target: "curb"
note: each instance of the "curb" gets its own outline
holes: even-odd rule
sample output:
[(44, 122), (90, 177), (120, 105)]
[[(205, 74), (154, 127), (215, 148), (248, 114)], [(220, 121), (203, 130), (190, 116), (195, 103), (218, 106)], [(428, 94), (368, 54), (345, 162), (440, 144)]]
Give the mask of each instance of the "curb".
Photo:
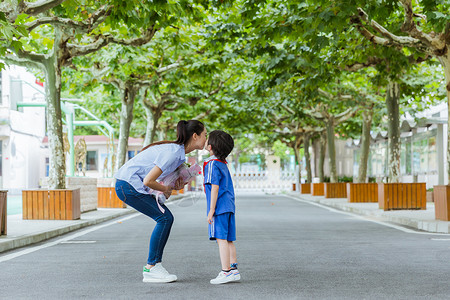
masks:
[(382, 210), (378, 210), (374, 211), (361, 209), (356, 207), (352, 207), (341, 203), (334, 203), (326, 201), (322, 198), (314, 199), (310, 199), (303, 197), (299, 195), (289, 193), (288, 195), (307, 201), (311, 202), (318, 203), (325, 206), (334, 208), (343, 211), (365, 216), (374, 217), (382, 221), (389, 222), (401, 225), (412, 228), (417, 230), (424, 231), (432, 233), (450, 234), (450, 222), (443, 221), (437, 220), (429, 221), (425, 221), (418, 219), (408, 217), (400, 216), (393, 216), (386, 213)]
[(27, 234), (22, 236), (5, 241), (0, 241), (0, 253), (10, 250), (41, 242), (42, 241), (56, 237), (79, 229), (89, 226), (98, 224), (115, 218), (136, 212), (134, 209), (124, 209), (124, 211), (101, 217), (95, 219), (85, 220), (78, 220), (77, 223), (66, 226), (62, 226), (58, 228), (31, 234)]

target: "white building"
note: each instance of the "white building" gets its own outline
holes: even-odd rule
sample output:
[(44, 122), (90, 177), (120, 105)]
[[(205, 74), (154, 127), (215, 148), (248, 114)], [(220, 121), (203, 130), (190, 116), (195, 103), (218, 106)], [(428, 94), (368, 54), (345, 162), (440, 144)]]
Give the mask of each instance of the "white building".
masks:
[(0, 97), (0, 188), (7, 189), (12, 193), (16, 190), (28, 188), (34, 188), (38, 186), (39, 178), (39, 151), (42, 140), (45, 134), (45, 107), (18, 107), (17, 104), (21, 102), (40, 103), (44, 102), (44, 98), (38, 90), (43, 88), (37, 82), (36, 78), (22, 67), (14, 66), (4, 68), (0, 73), (1, 84)]
[[(38, 188), (43, 180), (48, 174), (49, 151), (46, 133), (46, 111), (43, 85), (36, 80), (35, 76), (28, 72), (23, 67), (12, 66), (0, 71), (0, 189), (7, 189), (10, 194), (16, 194), (25, 189)], [(108, 154), (107, 136), (94, 136), (74, 137), (74, 144), (81, 138), (85, 138), (87, 149), (87, 155), (86, 176), (95, 178), (112, 176), (112, 172), (105, 172), (104, 165), (105, 158)], [(144, 139), (136, 138), (129, 138), (129, 150), (127, 154), (127, 158), (134, 156), (142, 147)], [(117, 149), (117, 139), (114, 147)], [(21, 106), (24, 102), (28, 106)]]

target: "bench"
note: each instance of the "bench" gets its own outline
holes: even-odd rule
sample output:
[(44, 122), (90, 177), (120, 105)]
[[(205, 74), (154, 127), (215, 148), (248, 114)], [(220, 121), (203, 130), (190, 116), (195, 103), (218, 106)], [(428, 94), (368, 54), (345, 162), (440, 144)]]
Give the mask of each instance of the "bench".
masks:
[(97, 195), (98, 201), (97, 206), (100, 208), (126, 208), (127, 206), (124, 202), (119, 199), (117, 195), (114, 187), (97, 187), (97, 189), (98, 197)]
[(366, 202), (364, 203), (373, 202), (375, 203), (378, 202), (378, 183), (347, 183), (347, 196), (348, 202), (353, 203), (359, 203)]
[(306, 184), (301, 184), (301, 194), (311, 194), (311, 184), (309, 183), (304, 183)]
[(450, 185), (440, 185), (438, 186), (434, 186), (434, 190), (433, 191), (434, 195), (435, 211), (435, 218), (438, 220), (446, 221), (450, 221)]
[(378, 183), (378, 198), (379, 208), (384, 209), (385, 211), (389, 210), (408, 209), (419, 209), (426, 210), (426, 183)]
[(80, 188), (75, 189), (48, 190), (46, 189), (26, 190), (22, 190), (22, 214), (24, 220), (72, 220), (79, 219), (81, 214), (80, 205)]
[(324, 191), (325, 197), (326, 198), (346, 198), (347, 196), (347, 192), (346, 183), (325, 183)]
[(0, 190), (0, 236), (3, 235), (7, 235), (7, 191), (5, 190)]
[(324, 183), (312, 183), (312, 195), (315, 196), (324, 196)]

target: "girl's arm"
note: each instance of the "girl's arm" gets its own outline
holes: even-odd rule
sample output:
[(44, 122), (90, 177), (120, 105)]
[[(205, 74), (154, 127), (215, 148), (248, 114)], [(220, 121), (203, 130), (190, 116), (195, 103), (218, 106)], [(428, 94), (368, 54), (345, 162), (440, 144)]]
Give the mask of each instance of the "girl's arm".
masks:
[(157, 166), (155, 166), (146, 176), (143, 181), (144, 185), (154, 190), (160, 191), (165, 193), (170, 192), (171, 192), (171, 188), (160, 183), (156, 181), (159, 176), (163, 173), (161, 169)]
[(214, 215), (217, 201), (219, 189), (219, 185), (212, 184), (211, 193), (211, 197), (210, 210), (208, 214), (207, 221), (210, 225), (212, 223), (212, 219)]

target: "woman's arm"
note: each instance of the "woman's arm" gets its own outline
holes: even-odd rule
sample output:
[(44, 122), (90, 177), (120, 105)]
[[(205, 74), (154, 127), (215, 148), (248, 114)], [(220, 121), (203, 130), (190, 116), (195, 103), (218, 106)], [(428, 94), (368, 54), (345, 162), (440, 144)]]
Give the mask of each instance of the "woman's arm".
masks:
[(157, 179), (163, 172), (158, 166), (155, 166), (146, 176), (144, 179), (143, 184), (154, 190), (160, 191), (165, 193), (170, 191), (172, 190), (171, 188), (160, 183), (156, 181)]

